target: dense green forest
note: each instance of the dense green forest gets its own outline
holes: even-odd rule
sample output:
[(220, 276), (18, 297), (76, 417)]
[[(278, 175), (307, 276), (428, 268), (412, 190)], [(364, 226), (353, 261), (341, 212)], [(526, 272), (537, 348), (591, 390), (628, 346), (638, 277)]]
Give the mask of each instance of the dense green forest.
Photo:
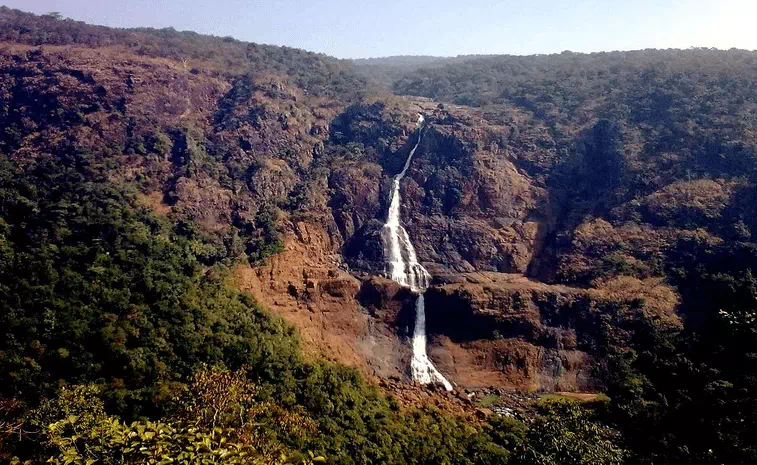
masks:
[[(463, 57), (450, 61), (422, 58), (351, 63), (303, 51), (170, 30), (112, 29), (49, 16), (36, 16), (1, 7), (0, 12), (0, 320), (0, 463), (247, 463), (601, 465), (630, 464), (749, 464), (757, 462), (757, 193), (757, 52), (680, 50), (514, 57)], [(305, 358), (296, 330), (230, 284), (231, 267), (242, 261), (252, 263), (281, 250), (278, 215), (303, 215), (344, 202), (354, 160), (377, 158), (398, 130), (382, 120), (375, 133), (359, 118), (380, 120), (381, 104), (352, 105), (379, 92), (381, 82), (399, 94), (431, 97), (440, 103), (499, 109), (514, 107), (547, 128), (556, 148), (554, 160), (516, 160), (519, 169), (545, 182), (555, 223), (545, 241), (545, 258), (528, 273), (547, 282), (592, 287), (616, 276), (658, 277), (678, 289), (683, 328), (662, 327), (640, 317), (629, 337), (607, 317), (598, 319), (607, 399), (585, 405), (565, 400), (539, 402), (530, 418), (458, 416), (431, 405), (416, 409), (402, 404), (352, 368)], [(382, 167), (356, 165), (360, 183)], [(198, 118), (170, 98), (176, 94), (187, 97)], [(165, 203), (173, 207), (173, 215), (159, 214)], [(206, 211), (222, 211), (210, 221)]]

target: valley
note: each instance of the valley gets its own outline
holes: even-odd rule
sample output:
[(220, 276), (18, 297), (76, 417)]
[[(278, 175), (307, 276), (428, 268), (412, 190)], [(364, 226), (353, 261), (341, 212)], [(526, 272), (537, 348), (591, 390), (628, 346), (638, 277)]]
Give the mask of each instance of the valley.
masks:
[(22, 458), (53, 463), (109, 463), (110, 457), (134, 458), (136, 437), (150, 453), (170, 448), (177, 455), (195, 447), (214, 460), (234, 448), (263, 463), (340, 463), (580, 464), (753, 463), (755, 420), (757, 261), (757, 52), (701, 49), (517, 56), (406, 57), (349, 61), (294, 49), (165, 29), (116, 29), (0, 8), (0, 464)]

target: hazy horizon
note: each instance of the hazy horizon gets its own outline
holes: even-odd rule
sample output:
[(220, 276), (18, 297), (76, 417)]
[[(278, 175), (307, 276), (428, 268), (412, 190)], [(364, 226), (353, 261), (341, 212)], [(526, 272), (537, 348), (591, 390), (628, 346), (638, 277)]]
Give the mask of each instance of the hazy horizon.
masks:
[(700, 0), (671, 1), (661, 6), (650, 0), (582, 1), (484, 2), (471, 6), (461, 2), (420, 0), (414, 3), (392, 2), (359, 5), (345, 0), (323, 1), (279, 0), (275, 2), (252, 0), (221, 0), (212, 3), (196, 0), (113, 0), (101, 3), (89, 0), (10, 0), (0, 4), (38, 14), (58, 12), (65, 17), (89, 23), (115, 27), (168, 27), (219, 36), (231, 36), (239, 40), (300, 48), (341, 58), (378, 58), (396, 56), (425, 56), (444, 57), (503, 54), (522, 55), (559, 53), (566, 50), (584, 53), (607, 51), (699, 47), (757, 49), (757, 37), (750, 23), (757, 15), (757, 3), (746, 0), (727, 0), (719, 2)]

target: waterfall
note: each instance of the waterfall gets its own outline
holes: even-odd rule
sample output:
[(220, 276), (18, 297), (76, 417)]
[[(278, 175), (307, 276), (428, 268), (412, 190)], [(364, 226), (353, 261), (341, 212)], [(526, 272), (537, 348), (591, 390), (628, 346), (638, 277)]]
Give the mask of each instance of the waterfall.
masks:
[(425, 305), (424, 296), (421, 292), (416, 301), (416, 317), (415, 328), (412, 341), (412, 349), (411, 372), (413, 379), (423, 384), (428, 384), (434, 382), (443, 384), (446, 390), (450, 391), (453, 389), (451, 384), (435, 367), (427, 355), (426, 345), (427, 345), (425, 322)]
[(427, 354), (427, 343), (425, 323), (425, 302), (423, 293), (430, 283), (431, 277), (425, 268), (418, 262), (416, 253), (407, 232), (400, 222), (400, 182), (410, 165), (413, 156), (420, 144), (422, 138), (424, 118), (420, 114), (417, 123), (419, 130), (418, 140), (410, 152), (402, 170), (393, 180), (391, 199), (386, 222), (382, 234), (388, 271), (392, 280), (419, 293), (416, 302), (416, 317), (415, 326), (412, 342), (412, 351), (411, 372), (413, 379), (423, 384), (435, 382), (443, 384), (447, 390), (452, 390), (452, 386), (434, 366)]

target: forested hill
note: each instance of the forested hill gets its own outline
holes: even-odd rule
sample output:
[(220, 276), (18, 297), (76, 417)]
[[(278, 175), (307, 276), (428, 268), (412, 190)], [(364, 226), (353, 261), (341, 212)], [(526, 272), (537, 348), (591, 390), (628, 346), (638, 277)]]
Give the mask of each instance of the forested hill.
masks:
[[(550, 55), (518, 56), (462, 56), (426, 64), (426, 59), (414, 63), (411, 70), (392, 84), (395, 91), (401, 94), (422, 96), (456, 104), (477, 106), (508, 103), (524, 107), (548, 115), (558, 111), (572, 115), (581, 108), (611, 103), (630, 105), (644, 90), (657, 92), (665, 104), (671, 100), (690, 100), (704, 92), (708, 93), (711, 102), (728, 93), (747, 98), (754, 93), (753, 75), (757, 67), (757, 51), (700, 49), (649, 50), (584, 54), (568, 52)], [(609, 107), (605, 113), (598, 113), (603, 117), (613, 114), (620, 118), (628, 116), (617, 111), (623, 109)], [(718, 109), (703, 107), (705, 113)], [(646, 105), (647, 101), (639, 101), (636, 106)], [(409, 67), (409, 60), (402, 60)]]
[[(472, 57), (421, 65), (396, 78), (391, 86), (397, 94), (427, 97), (448, 104), (480, 107), (485, 114), (494, 115), (516, 108), (545, 125), (559, 155), (552, 157), (513, 154), (517, 165), (536, 179), (545, 175), (551, 201), (542, 213), (552, 221), (538, 260), (532, 261), (529, 272), (543, 280), (593, 287), (620, 277), (657, 278), (673, 286), (680, 298), (676, 312), (684, 318), (684, 331), (672, 337), (653, 331), (636, 350), (625, 354), (620, 382), (610, 389), (611, 398), (631, 401), (614, 413), (632, 450), (646, 450), (636, 458), (642, 463), (734, 463), (755, 460), (755, 450), (741, 434), (756, 427), (752, 418), (757, 412), (757, 325), (757, 295), (753, 271), (757, 269), (757, 108), (757, 51), (692, 49), (581, 54), (566, 52), (557, 55)], [(726, 437), (733, 456), (715, 458), (722, 446), (697, 450), (702, 444), (716, 444)], [(738, 420), (735, 408), (750, 413)], [(532, 154), (547, 146), (535, 143)]]
[(366, 91), (366, 80), (355, 73), (350, 62), (298, 49), (242, 42), (229, 37), (215, 37), (188, 31), (179, 32), (172, 28), (160, 29), (139, 28), (133, 29), (119, 29), (92, 25), (69, 19), (64, 19), (51, 15), (39, 16), (0, 6), (0, 40), (36, 46), (47, 45), (74, 45), (92, 47), (119, 47), (141, 56), (166, 58), (180, 61), (191, 68), (193, 61), (201, 61), (204, 68), (209, 68), (221, 73), (231, 75), (247, 72), (274, 72), (286, 75), (298, 86), (314, 95), (354, 98)]
[[(343, 200), (351, 186), (379, 187), (381, 169), (377, 155), (398, 150), (402, 141), (367, 149), (331, 132), (345, 134), (355, 118), (375, 115), (383, 104), (346, 110), (369, 89), (345, 62), (298, 50), (258, 45), (167, 30), (115, 30), (47, 16), (37, 16), (2, 8), (0, 12), (0, 371), (0, 463), (229, 463), (313, 463), (325, 461), (341, 464), (505, 463), (551, 446), (539, 444), (542, 430), (567, 420), (596, 428), (587, 435), (597, 450), (614, 459), (622, 454), (612, 441), (617, 433), (596, 423), (596, 412), (569, 405), (545, 406), (543, 423), (528, 430), (522, 422), (504, 418), (457, 417), (429, 402), (405, 406), (386, 395), (354, 369), (303, 356), (297, 331), (233, 285), (232, 269), (282, 251), (282, 228), (312, 216), (321, 225), (331, 206), (349, 208)], [(418, 115), (407, 109), (413, 119), (382, 123), (384, 137), (405, 137)]]
[(357, 70), (367, 78), (375, 81), (383, 88), (387, 90), (391, 90), (393, 83), (410, 72), (427, 65), (440, 62), (450, 62), (447, 58), (428, 56), (395, 56), (391, 57), (355, 59), (351, 60)]
[[(171, 30), (114, 29), (0, 8), (0, 463), (267, 463), (524, 465), (753, 464), (757, 459), (757, 207), (755, 54), (698, 50), (522, 57), (460, 57), (448, 60), (402, 58), (352, 63), (309, 52)], [(394, 178), (417, 146), (401, 185), (402, 221), (422, 262), (436, 278), (426, 294), (429, 358), (457, 387), (452, 393), (412, 383), (409, 373), (416, 295), (386, 278), (381, 235)], [(374, 82), (390, 82), (398, 95), (389, 94)]]

